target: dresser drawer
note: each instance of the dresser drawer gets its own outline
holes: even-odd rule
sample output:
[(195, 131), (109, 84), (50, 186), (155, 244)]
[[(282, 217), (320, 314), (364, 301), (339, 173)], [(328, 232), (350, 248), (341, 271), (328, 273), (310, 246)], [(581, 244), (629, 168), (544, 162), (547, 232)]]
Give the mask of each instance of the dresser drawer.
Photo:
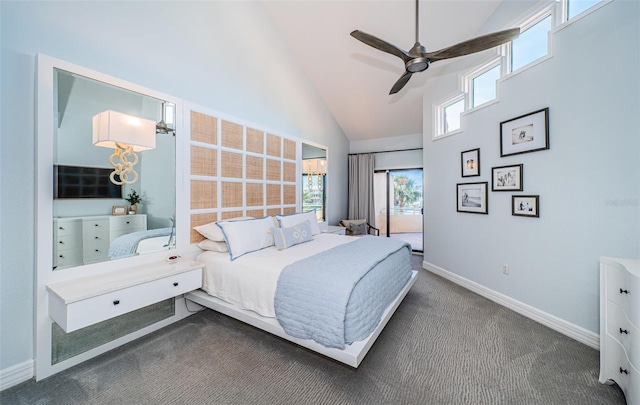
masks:
[(640, 278), (622, 269), (611, 266), (607, 266), (606, 279), (607, 293), (607, 298), (620, 306), (626, 314), (627, 318), (635, 325), (640, 327)]
[(110, 229), (112, 232), (117, 231), (126, 231), (125, 234), (127, 233), (146, 229), (146, 224), (145, 217), (141, 215), (131, 215), (129, 216), (119, 216), (110, 218)]
[(83, 236), (90, 235), (101, 232), (108, 234), (109, 230), (109, 221), (107, 218), (103, 218), (95, 219), (85, 218), (82, 222), (82, 226)]
[(172, 275), (104, 294), (65, 304), (63, 300), (56, 294), (49, 294), (49, 309), (51, 317), (68, 333), (82, 328), (138, 309), (169, 298), (200, 288), (202, 283), (201, 268)]
[(83, 249), (83, 260), (84, 264), (92, 263), (98, 261), (103, 261), (108, 258), (108, 247), (101, 247), (89, 248), (85, 246)]
[(77, 219), (76, 220), (58, 219), (54, 221), (54, 239), (59, 236), (76, 235), (80, 237), (82, 230), (82, 221)]
[(605, 343), (608, 357), (606, 367), (607, 373), (605, 378), (615, 381), (625, 394), (627, 404), (638, 404), (640, 400), (640, 384), (637, 383), (640, 381), (640, 374), (629, 362), (621, 345), (616, 340), (609, 336), (606, 336)]
[(609, 335), (619, 342), (625, 350), (629, 361), (637, 368), (640, 368), (640, 350), (638, 337), (640, 336), (640, 329), (636, 327), (627, 319), (624, 312), (621, 307), (614, 303), (608, 301), (607, 306), (607, 334)]
[(54, 237), (54, 250), (58, 251), (62, 251), (72, 249), (82, 249), (82, 240), (79, 234), (75, 235), (71, 234), (72, 235), (59, 235), (56, 237)]
[(74, 249), (67, 249), (60, 251), (54, 252), (53, 263), (53, 268), (57, 269), (75, 266), (82, 265), (83, 263), (83, 252), (81, 248)]

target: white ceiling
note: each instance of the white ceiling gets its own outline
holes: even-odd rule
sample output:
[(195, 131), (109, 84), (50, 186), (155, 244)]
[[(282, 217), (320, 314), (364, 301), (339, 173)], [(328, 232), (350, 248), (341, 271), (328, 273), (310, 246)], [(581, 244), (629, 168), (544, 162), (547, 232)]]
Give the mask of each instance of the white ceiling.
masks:
[[(379, 0), (359, 1), (339, 0), (329, 1), (306, 0), (302, 1), (262, 1), (265, 11), (282, 34), (283, 39), (348, 138), (353, 141), (422, 133), (422, 98), (427, 82), (437, 76), (440, 65), (446, 65), (448, 61), (437, 62), (425, 72), (414, 74), (408, 84), (397, 94), (390, 96), (388, 91), (405, 70), (401, 59), (367, 46), (349, 35), (356, 28), (406, 50), (413, 46), (415, 39), (415, 2), (411, 0)], [(479, 31), (496, 9), (504, 0), (422, 0), (420, 4), (420, 26), (419, 41), (431, 52), (486, 33)], [(510, 28), (505, 25), (494, 30)]]

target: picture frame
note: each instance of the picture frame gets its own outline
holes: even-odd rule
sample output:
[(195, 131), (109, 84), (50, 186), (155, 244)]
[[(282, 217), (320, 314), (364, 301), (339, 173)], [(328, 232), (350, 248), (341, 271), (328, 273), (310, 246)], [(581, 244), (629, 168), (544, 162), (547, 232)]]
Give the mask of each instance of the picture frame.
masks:
[(121, 215), (125, 215), (128, 213), (128, 209), (127, 206), (112, 206), (112, 215), (117, 216)]
[(515, 165), (501, 166), (492, 168), (492, 191), (523, 191), (523, 164), (517, 164)]
[(477, 149), (473, 149), (461, 152), (461, 177), (469, 177), (480, 176), (480, 148), (475, 148)]
[(461, 212), (481, 214), (488, 214), (488, 182), (477, 182), (473, 183), (458, 183), (457, 186), (456, 196), (457, 200), (457, 212)]
[(539, 217), (539, 195), (512, 195), (512, 216)]
[(501, 157), (549, 149), (549, 108), (547, 107), (500, 123), (500, 155)]

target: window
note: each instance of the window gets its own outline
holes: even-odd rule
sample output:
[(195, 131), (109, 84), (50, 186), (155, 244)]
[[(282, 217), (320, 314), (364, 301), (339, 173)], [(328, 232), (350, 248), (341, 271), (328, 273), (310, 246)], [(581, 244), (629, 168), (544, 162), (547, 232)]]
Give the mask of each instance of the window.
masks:
[(464, 98), (460, 98), (460, 99), (451, 103), (444, 107), (444, 114), (443, 118), (444, 126), (444, 133), (446, 133), (458, 130), (461, 128), (460, 122), (460, 118), (461, 114), (464, 110)]
[(569, 20), (575, 17), (588, 9), (601, 2), (603, 0), (567, 0), (567, 19)]
[(500, 65), (498, 64), (491, 66), (487, 69), (483, 69), (480, 73), (474, 76), (470, 79), (471, 89), (470, 93), (471, 97), (471, 108), (473, 108), (495, 99), (497, 95), (496, 82), (501, 73)]
[(511, 72), (515, 71), (544, 56), (547, 55), (548, 33), (551, 29), (552, 17), (549, 13), (544, 18), (538, 21), (522, 32), (519, 37), (512, 41), (511, 52)]

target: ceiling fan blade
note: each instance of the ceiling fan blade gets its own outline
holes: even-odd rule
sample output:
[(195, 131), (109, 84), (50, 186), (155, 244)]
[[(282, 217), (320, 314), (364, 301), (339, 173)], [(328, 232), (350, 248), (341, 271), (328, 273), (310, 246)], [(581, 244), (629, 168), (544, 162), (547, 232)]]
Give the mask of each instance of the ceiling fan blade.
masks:
[(397, 47), (385, 41), (371, 35), (358, 30), (354, 30), (350, 35), (355, 38), (364, 43), (379, 50), (401, 58), (405, 63), (412, 58), (408, 53)]
[(408, 82), (412, 75), (412, 73), (411, 72), (405, 71), (405, 72), (395, 83), (390, 91), (389, 95), (395, 94), (396, 93), (400, 91)]
[(495, 47), (515, 39), (520, 33), (520, 28), (513, 28), (477, 37), (437, 51), (427, 53), (426, 57), (432, 62), (440, 60), (458, 57), (478, 52)]

